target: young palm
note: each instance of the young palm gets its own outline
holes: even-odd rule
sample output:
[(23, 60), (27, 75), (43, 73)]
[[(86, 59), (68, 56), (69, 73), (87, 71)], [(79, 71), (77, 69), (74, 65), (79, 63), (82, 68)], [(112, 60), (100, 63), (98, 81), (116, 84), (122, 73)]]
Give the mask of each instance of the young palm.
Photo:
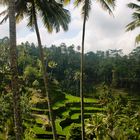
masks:
[(14, 0), (6, 1), (1, 0), (0, 3), (1, 4), (2, 4), (6, 3), (8, 6), (9, 10), (8, 15), (9, 13), (9, 22), (10, 44), (10, 55), (11, 71), (11, 77), (12, 75), (11, 82), (12, 86), (13, 100), (14, 120), (15, 128), (15, 132), (16, 140), (22, 140), (22, 124), (21, 120), (20, 105), (20, 97), (18, 83), (18, 75), (17, 60), (17, 56), (16, 39), (16, 27), (15, 10), (15, 2)]
[[(77, 5), (82, 4), (83, 7), (82, 8), (83, 23), (82, 36), (82, 43), (81, 58), (81, 66), (80, 70), (81, 68), (80, 84), (80, 89), (81, 105), (81, 119), (82, 129), (81, 127), (82, 131), (82, 140), (86, 139), (85, 138), (84, 125), (84, 104), (83, 91), (84, 85), (83, 81), (84, 65), (84, 50), (85, 34), (86, 22), (89, 16), (89, 14), (91, 7), (92, 1), (90, 0), (75, 0), (74, 3), (74, 5), (79, 6)], [(112, 12), (112, 7), (114, 10), (115, 4), (115, 0), (97, 0), (95, 1), (99, 2), (104, 10), (107, 10), (110, 14), (114, 14)], [(64, 1), (66, 4), (70, 2), (70, 0), (61, 0)]]
[[(135, 29), (139, 27), (140, 27), (140, 5), (135, 3), (130, 3), (129, 2), (128, 7), (135, 10), (135, 12), (133, 12), (132, 17), (133, 17), (133, 21), (126, 26), (128, 32), (129, 31), (134, 30)], [(137, 45), (140, 41), (140, 35), (139, 33), (136, 37), (135, 41)], [(136, 0), (138, 1), (139, 4), (140, 2), (140, 0)]]
[[(70, 15), (68, 11), (62, 7), (62, 5), (54, 0), (47, 1), (45, 0), (40, 1), (36, 0), (28, 1), (30, 0), (25, 1), (21, 1), (19, 0), (17, 1), (16, 2), (16, 18), (18, 22), (22, 20), (24, 17), (28, 17), (28, 26), (35, 29), (37, 37), (39, 49), (40, 51), (40, 56), (42, 64), (42, 70), (45, 88), (46, 95), (48, 99), (48, 107), (50, 115), (50, 118), (52, 125), (53, 136), (55, 140), (57, 139), (56, 133), (55, 122), (53, 116), (52, 108), (51, 104), (51, 100), (48, 91), (48, 82), (45, 63), (44, 57), (42, 44), (37, 21), (37, 13), (39, 13), (40, 14), (45, 27), (47, 28), (48, 32), (52, 32), (54, 28), (55, 29), (57, 33), (60, 29), (61, 26), (65, 31), (68, 30), (68, 25), (70, 21)], [(8, 18), (7, 15), (6, 15), (2, 22), (6, 20)], [(6, 12), (7, 11), (3, 11), (2, 14), (5, 14)]]

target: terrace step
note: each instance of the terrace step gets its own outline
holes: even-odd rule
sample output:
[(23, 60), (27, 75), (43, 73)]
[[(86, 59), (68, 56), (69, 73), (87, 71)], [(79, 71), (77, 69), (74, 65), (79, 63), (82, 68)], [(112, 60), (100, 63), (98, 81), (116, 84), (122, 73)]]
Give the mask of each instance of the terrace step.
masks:
[[(102, 105), (97, 102), (85, 102), (84, 105), (86, 107), (92, 106), (95, 107), (102, 107)], [(81, 103), (80, 105), (80, 102), (69, 102), (64, 104), (66, 105), (64, 106), (69, 107), (80, 107)]]
[[(53, 135), (51, 134), (36, 134), (36, 138), (41, 139), (53, 140)], [(64, 135), (58, 135), (60, 134), (57, 135), (59, 139), (64, 140), (66, 139), (66, 136)]]
[(33, 109), (31, 110), (32, 114), (43, 114), (48, 115), (49, 113), (47, 109), (42, 110), (44, 109), (40, 109), (36, 108), (38, 109)]

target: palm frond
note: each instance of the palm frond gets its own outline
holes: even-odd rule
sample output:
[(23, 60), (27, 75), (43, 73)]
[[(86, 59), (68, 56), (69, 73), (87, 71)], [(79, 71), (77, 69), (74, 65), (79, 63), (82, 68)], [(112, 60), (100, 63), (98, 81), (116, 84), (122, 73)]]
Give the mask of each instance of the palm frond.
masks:
[(115, 0), (97, 0), (101, 5), (103, 9), (109, 12), (109, 14), (113, 15), (113, 10), (115, 7)]
[(8, 14), (8, 9), (5, 10), (0, 13), (0, 16), (6, 16), (4, 15)]
[(140, 26), (140, 24), (139, 20), (135, 20), (133, 21), (126, 26), (126, 31), (130, 31), (135, 29), (136, 28)]
[(88, 19), (90, 10), (91, 10), (91, 0), (83, 0), (82, 3), (83, 4), (82, 9), (82, 14), (84, 18), (84, 14), (86, 17), (86, 21)]
[[(68, 30), (68, 23), (69, 25), (71, 18), (70, 20), (70, 15), (69, 11), (63, 8), (63, 4), (59, 3), (54, 0), (48, 0), (50, 1), (44, 0), (40, 0), (42, 1), (36, 0), (34, 0), (35, 6), (35, 11), (33, 11), (32, 2), (33, 1), (29, 1), (17, 0), (16, 2), (15, 0), (16, 10), (16, 21), (17, 23), (24, 19), (24, 17), (28, 17), (28, 22), (27, 26), (31, 28), (31, 29), (34, 28), (35, 21), (34, 17), (34, 13), (35, 14), (37, 18), (38, 13), (40, 14), (45, 27), (47, 28), (48, 32), (52, 32), (54, 28), (55, 29), (57, 33), (60, 29), (61, 26), (65, 31)], [(2, 23), (8, 19), (8, 16), (5, 14), (9, 13), (6, 11), (4, 11), (0, 14), (2, 15), (6, 15), (2, 21)], [(1, 0), (0, 3), (1, 4), (2, 4), (6, 1), (5, 0)], [(71, 1), (69, 0), (61, 0), (69, 3)], [(9, 1), (10, 0), (6, 0), (8, 4)]]
[(24, 19), (24, 14), (22, 13), (16, 13), (16, 23), (18, 23)]
[(130, 3), (129, 2), (128, 7), (136, 10), (136, 12), (133, 12), (132, 17), (134, 20), (126, 26), (126, 31), (128, 31), (136, 29), (138, 27), (140, 27), (140, 6), (138, 4), (132, 3)]
[(33, 12), (35, 12), (34, 14), (36, 15), (36, 11), (34, 11), (32, 6), (31, 4), (28, 8), (28, 9), (27, 13), (26, 13), (28, 17), (28, 21), (27, 26), (32, 29), (34, 29), (35, 24), (35, 20), (34, 17)]
[(127, 6), (132, 9), (135, 9), (136, 11), (140, 11), (140, 5), (133, 3), (129, 3)]
[(16, 22), (19, 23), (22, 19), (23, 21), (24, 17), (28, 12), (27, 3), (24, 1), (18, 0), (18, 2), (17, 0), (15, 4), (16, 6)]
[[(129, 3), (127, 6), (130, 8), (135, 10), (135, 13), (134, 11), (132, 15), (133, 21), (126, 26), (126, 31), (134, 30), (135, 29), (139, 27), (140, 27), (140, 5), (139, 5), (135, 3)], [(137, 36), (135, 40), (135, 42), (137, 45), (140, 41), (140, 34), (138, 35)], [(136, 0), (139, 2), (140, 2), (140, 0)]]
[(140, 42), (140, 35), (139, 33), (136, 37), (135, 42), (137, 44), (139, 44)]
[(7, 21), (7, 19), (10, 17), (7, 15), (0, 21), (0, 25)]
[[(16, 7), (15, 12), (16, 10), (16, 22), (19, 23), (24, 17), (24, 12), (25, 14), (27, 10), (27, 6), (25, 1), (17, 0), (15, 3)], [(1, 12), (0, 15), (1, 16), (5, 16), (0, 23), (1, 24), (4, 22), (6, 22), (8, 18), (8, 7), (7, 9)]]
[(1, 19), (0, 24), (2, 24), (7, 21), (8, 17), (9, 17), (8, 14), (8, 7), (7, 9), (1, 12), (0, 15), (0, 16), (4, 16), (2, 20)]
[[(42, 19), (43, 22), (45, 27), (48, 29), (48, 32), (52, 32), (54, 28), (55, 29), (57, 33), (60, 29), (61, 26), (65, 31), (68, 30), (68, 24), (70, 21), (70, 14), (68, 10), (64, 9), (62, 4), (58, 3), (54, 0), (49, 1), (51, 2), (46, 2), (46, 0), (42, 0), (41, 4), (39, 1), (35, 3), (37, 4), (36, 6), (40, 12)], [(42, 4), (43, 3), (45, 4)]]
[(132, 14), (132, 18), (135, 19), (139, 19), (140, 21), (140, 12), (135, 12)]
[(85, 0), (75, 0), (74, 3), (75, 6), (80, 6), (78, 5), (84, 1)]

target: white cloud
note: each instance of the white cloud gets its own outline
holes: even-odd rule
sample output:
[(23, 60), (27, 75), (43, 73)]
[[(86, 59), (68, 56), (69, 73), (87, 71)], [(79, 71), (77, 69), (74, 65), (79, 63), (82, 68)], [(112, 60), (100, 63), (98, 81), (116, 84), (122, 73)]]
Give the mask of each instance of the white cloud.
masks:
[[(134, 42), (135, 37), (138, 33), (139, 31), (138, 30), (131, 32), (125, 32), (125, 27), (132, 19), (131, 20), (131, 15), (132, 11), (128, 8), (127, 8), (126, 4), (130, 2), (132, 0), (117, 0), (116, 6), (116, 10), (114, 12), (115, 17), (114, 18), (110, 16), (107, 12), (103, 11), (101, 7), (95, 3), (92, 5), (92, 9), (90, 13), (90, 17), (86, 25), (86, 30), (85, 47), (85, 51), (107, 50), (108, 49), (123, 49), (125, 53), (128, 53), (135, 47)], [(79, 8), (75, 8), (74, 9), (72, 5), (66, 6), (71, 10), (72, 18), (72, 22), (70, 23), (69, 30), (68, 32), (60, 31), (60, 32), (56, 34), (57, 33), (48, 34), (46, 30), (40, 22), (39, 20), (39, 24), (42, 41), (42, 44), (49, 46), (52, 44), (60, 45), (63, 42), (69, 45), (73, 44), (77, 45), (81, 45), (82, 31), (82, 22), (83, 22), (81, 17), (80, 6)], [(21, 23), (17, 25), (17, 31), (18, 43), (24, 42), (27, 41), (37, 43), (35, 32), (31, 32), (26, 26), (27, 22), (27, 19), (24, 19)], [(6, 25), (0, 25), (0, 32), (1, 30), (0, 38), (1, 38), (8, 35), (8, 23), (4, 24)], [(0, 6), (0, 10), (1, 12), (1, 8)]]

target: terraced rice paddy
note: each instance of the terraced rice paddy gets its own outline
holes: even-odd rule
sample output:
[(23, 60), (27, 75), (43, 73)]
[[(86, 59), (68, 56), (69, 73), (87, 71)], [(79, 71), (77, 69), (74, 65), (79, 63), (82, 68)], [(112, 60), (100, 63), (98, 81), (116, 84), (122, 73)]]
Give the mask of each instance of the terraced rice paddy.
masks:
[[(57, 102), (53, 105), (53, 108), (55, 116), (55, 121), (57, 132), (58, 135), (60, 140), (67, 139), (67, 138), (69, 135), (69, 131), (73, 123), (79, 124), (80, 126), (80, 116), (81, 118), (80, 111), (80, 98), (78, 97), (66, 94), (64, 94), (65, 98), (65, 100)], [(34, 136), (36, 137), (31, 139), (38, 140), (44, 139), (51, 140), (52, 138), (52, 134), (49, 120), (48, 113), (49, 115), (48, 109), (43, 107), (44, 105), (42, 104), (43, 106), (40, 105), (36, 107), (32, 108), (32, 114), (34, 117), (35, 122), (32, 125), (32, 132), (36, 135)], [(93, 113), (100, 112), (104, 112), (104, 110), (100, 104), (99, 105), (98, 100), (90, 98), (86, 98), (84, 99), (85, 103), (85, 118), (86, 118), (90, 117)], [(45, 105), (45, 102), (44, 103)]]

